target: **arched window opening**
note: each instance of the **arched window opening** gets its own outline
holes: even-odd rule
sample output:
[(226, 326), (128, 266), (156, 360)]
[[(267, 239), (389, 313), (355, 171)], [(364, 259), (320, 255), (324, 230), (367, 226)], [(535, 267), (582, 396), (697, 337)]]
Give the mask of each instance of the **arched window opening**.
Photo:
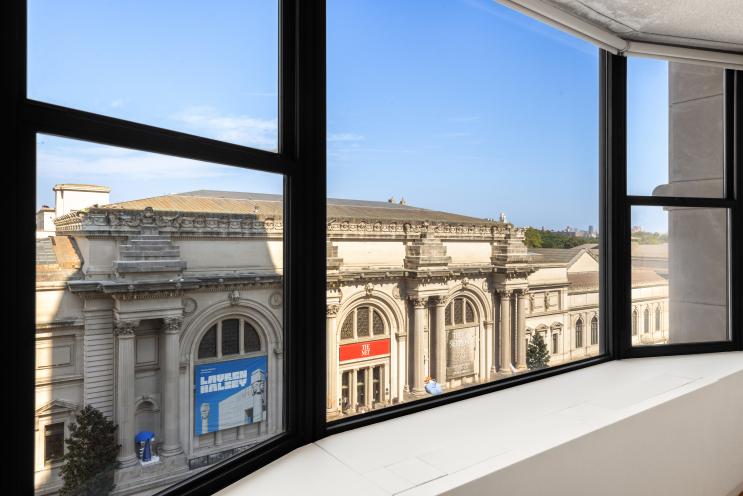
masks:
[[(258, 352), (262, 350), (261, 339), (255, 327), (244, 319), (234, 318), (227, 318), (213, 325), (204, 333), (199, 344), (197, 354), (197, 360), (205, 360), (242, 354)], [(241, 343), (241, 333), (243, 338)]]
[(388, 333), (387, 327), (384, 319), (380, 311), (372, 306), (364, 305), (356, 308), (346, 317), (341, 327), (341, 340), (348, 340), (368, 338), (372, 336), (382, 336)]
[(644, 311), (644, 333), (649, 333), (650, 331), (650, 312), (648, 308), (646, 307)]
[(631, 334), (634, 336), (638, 335), (637, 334), (637, 330), (639, 323), (639, 316), (637, 310), (635, 309), (632, 314), (631, 327)]
[(655, 310), (655, 330), (661, 330), (661, 310), (660, 305), (658, 305)]
[(598, 320), (596, 316), (594, 316), (591, 321), (591, 345), (594, 345), (598, 344)]
[(452, 327), (475, 324), (477, 323), (476, 315), (473, 304), (465, 298), (456, 298), (448, 304), (445, 311), (445, 325), (448, 327)]
[(579, 318), (575, 326), (575, 345), (577, 349), (583, 346), (583, 322), (581, 318)]

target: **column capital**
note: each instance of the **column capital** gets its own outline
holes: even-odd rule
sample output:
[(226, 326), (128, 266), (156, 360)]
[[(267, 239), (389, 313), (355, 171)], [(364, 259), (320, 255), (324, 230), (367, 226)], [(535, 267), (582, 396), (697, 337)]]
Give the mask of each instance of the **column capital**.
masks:
[(498, 290), (497, 291), (498, 295), (504, 298), (508, 298), (515, 292), (511, 289), (500, 289)]
[(180, 331), (182, 326), (183, 320), (181, 317), (167, 317), (163, 319), (163, 325), (162, 329), (164, 333), (169, 334), (178, 334)]
[(518, 290), (518, 292), (519, 296), (523, 298), (528, 298), (531, 293), (529, 289), (530, 288), (522, 288)]
[(434, 306), (441, 306), (445, 305), (446, 300), (446, 296), (444, 295), (435, 295), (428, 298), (429, 302)]
[(415, 308), (424, 308), (426, 307), (428, 302), (428, 298), (422, 297), (414, 297), (412, 296), (408, 298), (413, 304)]
[(328, 318), (336, 317), (339, 311), (340, 305), (338, 304), (328, 304), (326, 308), (326, 313)]
[(139, 324), (139, 320), (116, 320), (114, 327), (114, 332), (117, 337), (122, 338), (133, 337), (135, 329)]

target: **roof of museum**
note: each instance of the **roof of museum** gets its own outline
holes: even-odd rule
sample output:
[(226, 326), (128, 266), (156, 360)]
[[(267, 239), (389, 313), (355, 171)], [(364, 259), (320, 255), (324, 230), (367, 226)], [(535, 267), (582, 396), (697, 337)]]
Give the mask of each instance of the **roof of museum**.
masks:
[(36, 282), (63, 281), (80, 278), (81, 258), (73, 238), (69, 236), (51, 236), (44, 238), (36, 239)]
[(595, 257), (591, 250), (580, 246), (572, 248), (529, 248), (528, 251), (539, 255), (535, 260), (536, 263), (552, 263), (567, 264), (572, 261), (583, 252), (587, 253)]
[[(574, 272), (567, 275), (571, 290), (594, 290), (599, 287), (599, 271), (590, 271), (588, 272)], [(646, 269), (632, 269), (632, 287), (652, 286), (663, 285), (667, 285), (667, 280), (654, 271)]]
[[(205, 190), (193, 191), (127, 201), (100, 206), (99, 209), (122, 210), (141, 210), (149, 206), (156, 211), (231, 214), (257, 214), (261, 216), (281, 217), (283, 213), (283, 195), (240, 192)], [(500, 225), (496, 221), (446, 212), (426, 209), (400, 203), (328, 198), (327, 203), (327, 214), (329, 219), (371, 219), (391, 221), (420, 221), (486, 225)]]

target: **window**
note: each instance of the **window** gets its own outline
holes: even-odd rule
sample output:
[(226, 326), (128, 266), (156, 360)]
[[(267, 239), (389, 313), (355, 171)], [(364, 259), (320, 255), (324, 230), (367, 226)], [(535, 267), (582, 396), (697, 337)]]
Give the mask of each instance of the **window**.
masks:
[(578, 349), (579, 348), (583, 346), (583, 320), (579, 318), (575, 326), (575, 345)]
[[(740, 295), (741, 178), (739, 148), (743, 95), (741, 71), (613, 55), (494, 3), (448, 2), (400, 6), (392, 16), (385, 2), (327, 2), (327, 26), (316, 16), (297, 15), (298, 1), (230, 3), (213, 12), (200, 6), (154, 5), (142, 9), (85, 2), (63, 7), (47, 0), (29, 0), (28, 10), (10, 18), (8, 31), (18, 41), (7, 72), (17, 91), (7, 93), (13, 122), (9, 164), (14, 171), (10, 202), (18, 209), (10, 259), (21, 303), (13, 314), (35, 335), (8, 333), (6, 347), (13, 350), (12, 426), (37, 421), (32, 446), (23, 428), (9, 432), (20, 493), (58, 492), (66, 426), (88, 402), (117, 429), (116, 481), (126, 481), (126, 491), (189, 494), (220, 491), (237, 472), (246, 474), (318, 437), (441, 404), (473, 396), (583, 366), (619, 358), (743, 349), (743, 334), (737, 302)], [(578, 352), (570, 338), (570, 316), (580, 312), (583, 344), (586, 319), (591, 319), (591, 347)], [(33, 236), (25, 226), (33, 215), (37, 229)], [(524, 135), (541, 138), (524, 147)]]
[(44, 426), (44, 459), (45, 463), (48, 463), (60, 460), (64, 454), (65, 434), (65, 426), (64, 422), (58, 422)]
[[(273, 0), (246, 3), (231, 1), (214, 10), (204, 4), (187, 5), (173, 1), (136, 7), (122, 3), (106, 4), (90, 1), (64, 6), (51, 0), (28, 0), (28, 95), (31, 99), (262, 149), (277, 150), (278, 86), (278, 27), (279, 1)], [(197, 30), (202, 36), (192, 36)]]
[[(101, 419), (116, 426), (118, 472), (129, 473), (132, 492), (151, 489), (154, 475), (162, 477), (161, 489), (197, 473), (205, 467), (276, 438), (284, 432), (283, 229), (283, 176), (41, 134), (36, 136), (37, 165), (36, 299), (36, 375), (44, 394), (37, 396), (36, 419), (61, 411), (78, 412), (90, 405)], [(47, 424), (35, 447), (46, 465), (37, 467), (37, 492), (50, 491), (62, 483), (60, 471), (46, 464), (59, 459), (64, 451), (64, 423)], [(98, 304), (99, 310), (92, 312), (65, 304), (72, 300)], [(159, 177), (169, 178), (166, 193)], [(86, 405), (69, 400), (86, 397)], [(108, 442), (97, 438), (83, 442)], [(82, 422), (72, 414), (71, 422)]]
[[(586, 317), (576, 342), (571, 317), (579, 310), (598, 314), (600, 302), (599, 171), (598, 162), (599, 52), (589, 44), (527, 19), (493, 2), (481, 7), (492, 16), (466, 2), (432, 3), (423, 10), (407, 4), (394, 12), (397, 23), (389, 24), (390, 6), (377, 2), (350, 3), (334, 0), (327, 3), (327, 255), (326, 309), (338, 305), (337, 316), (328, 318), (326, 332), (335, 341), (327, 345), (326, 416), (331, 430), (352, 416), (371, 412), (370, 418), (434, 396), (483, 387), (538, 368), (551, 367), (603, 355), (605, 343), (596, 329), (596, 347), (586, 348)], [(343, 372), (382, 365), (383, 401), (371, 400), (368, 386), (363, 410), (354, 382), (363, 378), (355, 372), (347, 381)], [(547, 356), (529, 361), (526, 328), (534, 329), (545, 324), (543, 347)], [(549, 358), (552, 330), (565, 339)], [(546, 136), (533, 146), (523, 147), (523, 136)], [(527, 183), (530, 195), (517, 193)], [(551, 271), (565, 283), (556, 286)], [(508, 47), (495, 53), (490, 46)], [(557, 170), (552, 164), (571, 164)]]
[[(643, 304), (643, 339), (635, 345), (648, 345), (725, 342), (730, 340), (731, 232), (733, 210), (736, 206), (731, 146), (729, 139), (733, 129), (731, 97), (734, 90), (732, 73), (721, 68), (661, 60), (628, 58), (627, 66), (627, 186), (631, 208), (631, 298), (642, 298)], [(667, 333), (652, 333), (650, 311), (661, 307), (668, 309)], [(656, 309), (655, 330), (662, 328), (662, 318)]]
[(594, 316), (591, 321), (591, 345), (596, 345), (598, 342), (598, 321), (597, 317)]

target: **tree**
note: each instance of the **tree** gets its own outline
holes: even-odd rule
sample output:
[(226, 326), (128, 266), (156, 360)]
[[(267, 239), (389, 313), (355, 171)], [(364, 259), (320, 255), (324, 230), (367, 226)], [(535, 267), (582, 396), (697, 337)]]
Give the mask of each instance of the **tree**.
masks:
[(550, 357), (549, 351), (541, 333), (535, 332), (527, 348), (526, 360), (528, 369), (531, 370), (539, 369), (547, 367)]
[(76, 417), (76, 422), (70, 425), (71, 436), (65, 440), (67, 449), (63, 458), (64, 466), (60, 469), (64, 484), (60, 494), (64, 496), (88, 496), (109, 494), (114, 486), (114, 471), (117, 465), (116, 458), (120, 447), (116, 442), (116, 433), (117, 427), (98, 410), (90, 405), (86, 405)]
[(542, 248), (542, 238), (540, 232), (536, 229), (530, 227), (525, 230), (525, 243), (527, 247), (532, 248)]

